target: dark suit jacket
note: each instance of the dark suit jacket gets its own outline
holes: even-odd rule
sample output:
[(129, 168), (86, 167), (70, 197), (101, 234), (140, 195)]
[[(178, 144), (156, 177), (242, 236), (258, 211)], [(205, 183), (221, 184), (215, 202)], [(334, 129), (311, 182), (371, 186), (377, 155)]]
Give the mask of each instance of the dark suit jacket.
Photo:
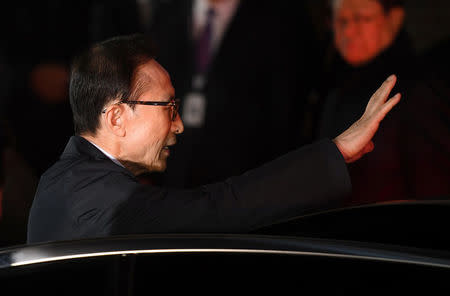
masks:
[[(229, 176), (239, 174), (283, 154), (300, 145), (300, 128), (296, 123), (302, 116), (302, 108), (305, 89), (309, 87), (309, 76), (313, 60), (311, 53), (313, 47), (311, 26), (307, 25), (307, 16), (304, 10), (294, 9), (288, 5), (264, 0), (246, 0), (240, 2), (236, 12), (227, 29), (210, 65), (205, 86), (203, 90), (207, 102), (205, 123), (203, 128), (191, 128), (185, 125), (185, 131), (179, 142), (169, 163), (165, 183), (172, 186), (189, 187), (217, 181)], [(194, 42), (192, 38), (192, 0), (184, 1), (166, 1), (167, 5), (161, 5), (154, 18), (151, 33), (159, 50), (156, 58), (170, 73), (176, 92), (176, 96), (183, 100), (192, 89), (192, 78), (194, 74)]]
[(249, 171), (242, 176), (230, 178), (223, 182), (212, 184), (189, 190), (170, 189), (141, 184), (128, 170), (116, 164), (90, 143), (82, 137), (74, 136), (70, 140), (59, 161), (42, 176), (30, 211), (27, 242), (31, 243), (47, 241), (102, 237), (111, 235), (149, 233), (222, 232), (247, 232), (282, 219), (286, 219), (303, 213), (335, 206), (339, 201), (351, 188), (345, 164), (341, 155), (336, 146), (328, 139), (292, 152), (259, 168)]

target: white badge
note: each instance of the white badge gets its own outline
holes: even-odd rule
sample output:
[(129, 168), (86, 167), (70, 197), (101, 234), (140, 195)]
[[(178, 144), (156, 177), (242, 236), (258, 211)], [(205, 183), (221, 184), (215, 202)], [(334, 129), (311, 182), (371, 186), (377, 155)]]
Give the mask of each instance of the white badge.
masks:
[(187, 95), (183, 101), (183, 107), (182, 118), (183, 124), (187, 127), (198, 128), (203, 126), (205, 118), (206, 108), (206, 100), (204, 94), (199, 92), (192, 92)]

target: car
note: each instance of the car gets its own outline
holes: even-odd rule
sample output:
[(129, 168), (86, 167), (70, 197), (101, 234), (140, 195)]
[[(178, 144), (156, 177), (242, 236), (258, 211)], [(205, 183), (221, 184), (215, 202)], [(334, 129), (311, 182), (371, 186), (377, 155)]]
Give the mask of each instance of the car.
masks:
[(264, 227), (248, 234), (160, 234), (117, 236), (105, 238), (52, 242), (9, 247), (0, 251), (0, 284), (3, 290), (12, 289), (16, 294), (37, 293), (65, 295), (146, 295), (160, 291), (164, 293), (266, 293), (273, 292), (277, 294), (303, 293), (342, 292), (347, 294), (388, 293), (444, 293), (450, 290), (447, 283), (450, 276), (450, 255), (445, 228), (450, 207), (450, 201), (401, 201), (339, 209), (308, 215)]

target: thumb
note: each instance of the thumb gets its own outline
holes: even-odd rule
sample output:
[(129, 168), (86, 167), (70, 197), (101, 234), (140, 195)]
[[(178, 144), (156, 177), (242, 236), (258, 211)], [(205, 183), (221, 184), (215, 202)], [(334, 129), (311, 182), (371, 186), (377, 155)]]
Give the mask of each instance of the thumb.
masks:
[(350, 158), (346, 160), (347, 163), (351, 163), (356, 161), (358, 160), (366, 154), (372, 151), (373, 151), (374, 147), (374, 143), (371, 141), (369, 141), (364, 147), (364, 148), (360, 150), (357, 154)]
[(365, 147), (363, 149), (363, 154), (365, 154), (373, 151), (374, 149), (374, 145), (373, 141), (369, 141)]

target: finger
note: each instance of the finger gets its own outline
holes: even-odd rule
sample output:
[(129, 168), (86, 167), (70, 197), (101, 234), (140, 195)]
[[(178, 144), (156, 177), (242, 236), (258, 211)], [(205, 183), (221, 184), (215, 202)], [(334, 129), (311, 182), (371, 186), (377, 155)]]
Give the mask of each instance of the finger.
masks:
[(380, 88), (380, 92), (379, 94), (380, 98), (383, 98), (383, 102), (386, 101), (386, 100), (396, 83), (397, 79), (396, 75), (390, 75), (383, 83), (381, 87)]
[(370, 101), (376, 103), (380, 103), (380, 104), (385, 102), (393, 88), (394, 87), (397, 80), (396, 75), (390, 75), (383, 83), (377, 91), (375, 92)]
[(396, 95), (391, 98), (383, 105), (381, 110), (379, 119), (380, 121), (391, 111), (394, 106), (398, 104), (401, 98), (401, 94), (399, 93), (396, 94)]

